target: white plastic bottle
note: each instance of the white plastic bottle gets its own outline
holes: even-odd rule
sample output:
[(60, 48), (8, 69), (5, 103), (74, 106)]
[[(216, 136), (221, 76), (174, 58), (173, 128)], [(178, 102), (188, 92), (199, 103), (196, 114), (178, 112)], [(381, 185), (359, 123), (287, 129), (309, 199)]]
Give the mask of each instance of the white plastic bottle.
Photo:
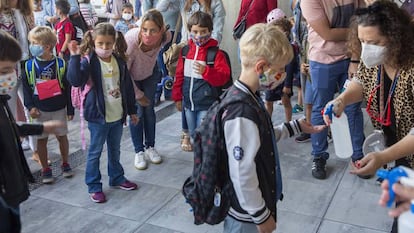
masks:
[(399, 216), (398, 221), (398, 232), (401, 233), (413, 233), (414, 231), (414, 200), (411, 200), (411, 209), (405, 212)]
[(341, 158), (348, 158), (352, 156), (353, 152), (353, 150), (351, 138), (349, 126), (348, 119), (345, 113), (344, 112), (339, 116), (341, 117), (337, 117), (333, 115), (332, 120), (332, 122), (330, 126), (336, 155)]

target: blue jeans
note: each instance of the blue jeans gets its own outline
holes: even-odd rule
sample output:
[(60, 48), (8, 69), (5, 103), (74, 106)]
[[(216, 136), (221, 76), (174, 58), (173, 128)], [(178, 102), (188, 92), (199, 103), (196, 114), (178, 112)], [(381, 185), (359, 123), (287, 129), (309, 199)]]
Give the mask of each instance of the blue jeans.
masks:
[[(320, 125), (324, 124), (323, 118), (321, 112), (327, 103), (334, 98), (335, 92), (342, 89), (343, 86), (348, 77), (348, 72), (349, 60), (343, 60), (332, 64), (324, 64), (313, 61), (310, 61), (310, 73), (312, 81), (311, 83), (312, 87), (312, 102), (313, 104), (311, 118), (311, 123), (314, 125)], [(358, 159), (363, 156), (362, 147), (364, 141), (363, 124), (363, 116), (361, 108), (361, 102), (346, 106), (345, 111), (347, 115), (349, 123), (353, 149), (352, 159)], [(330, 154), (326, 152), (328, 145), (327, 138), (328, 128), (319, 133), (311, 135), (312, 143), (312, 155), (316, 158), (321, 158), (328, 159)]]
[(224, 226), (223, 233), (256, 233), (259, 231), (258, 230), (255, 224), (239, 221), (229, 216), (227, 216), (224, 221)]
[[(153, 67), (153, 74), (149, 77), (143, 80), (135, 81), (135, 83), (139, 89), (143, 91), (145, 96), (150, 100), (150, 106), (143, 107), (137, 103), (137, 114), (140, 120), (137, 125), (134, 125), (130, 122), (129, 126), (132, 140), (136, 154), (137, 152), (144, 151), (144, 147), (146, 148), (150, 147), (154, 147), (155, 143), (155, 135), (156, 117), (154, 107), (154, 97), (157, 85), (161, 78), (161, 73), (159, 72), (157, 64)], [(144, 132), (145, 134), (145, 144), (144, 141)]]
[(198, 111), (191, 111), (190, 109), (186, 108), (184, 108), (186, 121), (187, 121), (189, 132), (192, 138), (194, 136), (194, 132), (197, 127), (201, 124), (201, 122), (206, 115), (207, 111), (208, 110)]
[(123, 130), (123, 126), (121, 120), (119, 121), (103, 124), (89, 122), (88, 125), (91, 140), (86, 165), (85, 182), (88, 186), (88, 193), (102, 192), (101, 174), (99, 168), (100, 164), (100, 159), (105, 141), (107, 143), (109, 186), (116, 186), (126, 181), (123, 168), (120, 162), (120, 143)]

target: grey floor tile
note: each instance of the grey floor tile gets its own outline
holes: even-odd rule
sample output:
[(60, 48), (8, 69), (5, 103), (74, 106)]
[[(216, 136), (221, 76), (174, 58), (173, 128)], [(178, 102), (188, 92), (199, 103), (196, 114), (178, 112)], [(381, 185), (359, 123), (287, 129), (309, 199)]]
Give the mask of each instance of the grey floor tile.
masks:
[(212, 226), (204, 224), (196, 226), (193, 222), (193, 216), (189, 205), (185, 203), (183, 196), (179, 193), (171, 200), (159, 211), (150, 218), (147, 223), (158, 226), (186, 233), (199, 233), (216, 232), (214, 233), (222, 232), (223, 224)]
[(322, 224), (318, 232), (321, 233), (385, 233), (390, 231), (380, 231), (367, 228), (363, 227), (357, 226), (341, 223), (325, 220)]
[(338, 188), (338, 189), (327, 212), (326, 219), (346, 224), (350, 224), (356, 226), (365, 227), (381, 231), (387, 231), (391, 230), (392, 220), (387, 214), (387, 209), (378, 205), (378, 200), (381, 192), (375, 193), (377, 194), (356, 189)]
[(144, 224), (134, 233), (183, 233), (178, 231), (177, 231), (160, 227), (149, 224)]
[(136, 231), (140, 225), (140, 223), (126, 219), (82, 208), (71, 206), (41, 198), (32, 197), (21, 205), (22, 218), (21, 218), (23, 227), (22, 230), (23, 233), (44, 232), (77, 233), (107, 233), (120, 232), (131, 233)]
[(278, 210), (277, 228), (276, 233), (314, 233), (319, 225), (322, 219), (314, 217), (295, 213), (293, 213), (288, 211)]

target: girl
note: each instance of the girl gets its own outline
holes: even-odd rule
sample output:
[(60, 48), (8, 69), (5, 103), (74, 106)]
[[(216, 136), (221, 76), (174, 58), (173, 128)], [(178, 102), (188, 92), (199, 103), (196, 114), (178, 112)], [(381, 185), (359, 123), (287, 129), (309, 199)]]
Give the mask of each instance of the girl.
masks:
[[(132, 190), (137, 189), (137, 185), (129, 181), (125, 178), (123, 168), (119, 161), (120, 159), (120, 142), (127, 113), (129, 115), (132, 123), (137, 125), (138, 119), (136, 112), (133, 88), (125, 60), (126, 44), (121, 32), (116, 32), (113, 26), (108, 23), (100, 23), (93, 30), (86, 33), (84, 39), (79, 47), (75, 41), (72, 41), (69, 47), (71, 54), (68, 71), (68, 78), (70, 83), (75, 87), (84, 86), (87, 82), (90, 76), (92, 83), (92, 90), (86, 95), (84, 111), (84, 116), (88, 123), (91, 139), (87, 160), (85, 179), (92, 202), (101, 203), (106, 201), (105, 195), (102, 191), (101, 175), (99, 169), (99, 161), (102, 151), (104, 143), (107, 142), (108, 158), (108, 165), (109, 185), (118, 187), (124, 190)], [(80, 60), (80, 54), (90, 55), (88, 59)]]
[(155, 141), (155, 130), (156, 118), (154, 108), (154, 96), (157, 85), (161, 78), (161, 74), (156, 63), (157, 55), (162, 47), (171, 39), (171, 33), (167, 31), (161, 13), (154, 9), (150, 9), (141, 19), (141, 23), (140, 27), (129, 30), (125, 36), (128, 47), (127, 53), (128, 57), (128, 68), (130, 69), (132, 77), (134, 81), (135, 95), (138, 102), (138, 114), (141, 120), (137, 125), (130, 124), (131, 137), (135, 148), (135, 162), (134, 164), (136, 168), (142, 170), (147, 168), (147, 164), (145, 160), (145, 156), (149, 157), (151, 162), (157, 164), (161, 163), (162, 159), (154, 147)]

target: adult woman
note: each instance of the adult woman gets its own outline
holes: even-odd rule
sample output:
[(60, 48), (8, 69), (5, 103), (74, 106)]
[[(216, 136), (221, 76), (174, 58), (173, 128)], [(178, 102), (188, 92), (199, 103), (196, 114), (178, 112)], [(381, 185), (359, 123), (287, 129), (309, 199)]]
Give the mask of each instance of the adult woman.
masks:
[(155, 130), (156, 118), (154, 108), (154, 96), (157, 84), (161, 78), (161, 74), (156, 63), (157, 55), (162, 47), (171, 39), (171, 34), (166, 29), (161, 13), (155, 9), (151, 9), (142, 17), (140, 27), (129, 30), (125, 36), (128, 47), (127, 51), (128, 61), (128, 67), (134, 82), (135, 95), (138, 102), (138, 115), (141, 121), (136, 125), (130, 124), (131, 137), (134, 145), (136, 154), (134, 166), (138, 169), (147, 169), (147, 164), (144, 157), (149, 157), (151, 162), (157, 164), (163, 161), (154, 147), (155, 141)]
[[(385, 136), (386, 146), (391, 146), (406, 136), (414, 125), (414, 75), (414, 34), (414, 25), (409, 14), (405, 11), (399, 8), (397, 4), (384, 0), (379, 0), (366, 8), (358, 9), (354, 21), (356, 25), (351, 42), (351, 49), (356, 50), (362, 48), (361, 53), (362, 62), (359, 67), (356, 75), (345, 91), (333, 101), (334, 111), (337, 115), (341, 114), (346, 105), (363, 100), (367, 100), (367, 111), (375, 128), (382, 130)], [(414, 166), (414, 160), (413, 155), (395, 157), (397, 165)], [(364, 167), (374, 158), (371, 154), (355, 164)], [(372, 174), (379, 166), (374, 169), (353, 170), (357, 174)], [(325, 122), (330, 123), (330, 118), (325, 117)]]

